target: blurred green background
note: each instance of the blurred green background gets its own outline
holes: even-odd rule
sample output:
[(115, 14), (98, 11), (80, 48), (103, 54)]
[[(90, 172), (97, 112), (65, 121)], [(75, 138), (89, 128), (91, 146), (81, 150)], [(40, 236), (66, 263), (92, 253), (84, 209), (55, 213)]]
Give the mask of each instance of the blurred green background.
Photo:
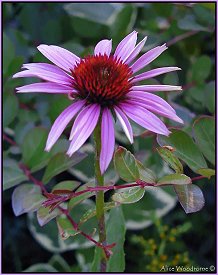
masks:
[[(169, 100), (185, 123), (184, 130), (192, 136), (192, 123), (200, 115), (214, 116), (215, 107), (215, 3), (180, 4), (172, 3), (3, 3), (3, 79), (4, 83), (3, 104), (3, 122), (4, 132), (18, 144), (11, 146), (5, 141), (4, 148), (4, 180), (12, 179), (11, 189), (7, 187), (3, 197), (3, 273), (20, 272), (36, 264), (30, 271), (83, 272), (89, 271), (94, 252), (94, 247), (87, 247), (87, 242), (83, 239), (71, 238), (65, 246), (57, 240), (57, 230), (52, 223), (41, 228), (36, 224), (34, 215), (15, 217), (11, 207), (11, 196), (15, 185), (25, 181), (17, 165), (27, 138), (36, 126), (42, 127), (48, 131), (52, 123), (60, 112), (70, 103), (64, 96), (40, 94), (15, 95), (15, 87), (31, 83), (32, 79), (12, 79), (12, 75), (18, 71), (23, 63), (48, 61), (37, 51), (38, 44), (53, 44), (62, 46), (80, 56), (92, 53), (95, 45), (100, 39), (113, 38), (113, 48), (127, 34), (133, 30), (138, 31), (139, 41), (146, 35), (148, 39), (142, 53), (166, 42), (170, 48), (146, 69), (162, 66), (177, 66), (182, 68), (181, 72), (175, 72), (162, 76), (156, 80), (152, 79), (148, 83), (159, 83), (183, 86), (184, 91), (180, 93), (159, 94)], [(170, 190), (161, 189), (158, 194), (148, 194), (140, 202), (123, 208), (128, 230), (125, 243), (126, 263), (125, 272), (158, 272), (163, 265), (191, 265), (208, 267), (215, 264), (215, 196), (214, 179), (204, 180), (197, 183), (201, 187), (206, 201), (205, 206), (200, 212), (186, 215)], [(121, 131), (117, 129), (117, 142), (135, 153), (137, 157), (160, 176), (169, 170), (155, 151), (156, 141), (151, 137), (144, 138), (140, 136), (141, 128), (134, 129), (139, 135), (135, 140), (134, 147), (130, 146)], [(90, 164), (93, 157), (91, 139), (83, 150), (90, 154), (84, 161), (56, 177), (50, 184), (73, 178), (85, 183), (93, 174), (93, 168)], [(43, 138), (44, 132), (36, 131), (36, 139)], [(186, 165), (185, 173), (193, 178), (193, 173)], [(116, 180), (116, 176), (110, 168), (108, 175)], [(42, 169), (36, 172), (36, 177), (41, 178), (43, 169)], [(169, 126), (176, 126), (172, 122), (166, 121)], [(94, 202), (90, 199), (87, 205)]]

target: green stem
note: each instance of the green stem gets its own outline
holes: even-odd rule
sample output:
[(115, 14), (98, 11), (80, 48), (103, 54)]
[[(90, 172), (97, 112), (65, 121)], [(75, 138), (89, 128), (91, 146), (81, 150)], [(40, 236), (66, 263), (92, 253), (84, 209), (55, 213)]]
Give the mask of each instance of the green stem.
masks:
[[(99, 242), (103, 244), (104, 245), (106, 245), (106, 230), (105, 226), (104, 209), (104, 191), (98, 191), (96, 195), (96, 215), (98, 222)], [(95, 170), (96, 186), (104, 186), (104, 178), (102, 174), (101, 176), (100, 165), (100, 161), (101, 141), (101, 132), (100, 119), (94, 131), (94, 137), (96, 153), (95, 156)], [(107, 259), (105, 254), (103, 250), (102, 251), (101, 256), (100, 267), (100, 271), (102, 272), (106, 272), (107, 264)]]

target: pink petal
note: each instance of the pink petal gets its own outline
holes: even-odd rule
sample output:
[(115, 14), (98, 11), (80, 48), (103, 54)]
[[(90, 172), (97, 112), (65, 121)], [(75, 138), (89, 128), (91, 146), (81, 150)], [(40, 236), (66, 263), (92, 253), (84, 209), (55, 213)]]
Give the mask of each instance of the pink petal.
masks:
[(46, 83), (37, 83), (26, 85), (19, 87), (16, 88), (18, 93), (27, 93), (31, 92), (46, 93), (53, 93), (55, 94), (60, 93), (64, 93), (66, 94), (73, 91), (73, 90), (71, 87), (49, 82), (44, 82)]
[(77, 101), (68, 107), (58, 116), (53, 125), (49, 133), (47, 141), (45, 150), (47, 151), (51, 151), (50, 150), (54, 144), (58, 139), (61, 135), (68, 124), (73, 118), (80, 109), (84, 106), (85, 102), (86, 101)]
[(145, 37), (142, 41), (138, 43), (134, 49), (130, 53), (124, 61), (127, 64), (131, 63), (132, 59), (133, 61), (134, 59), (140, 52), (144, 46), (145, 43), (147, 39), (147, 37)]
[(116, 107), (114, 107), (114, 110), (121, 125), (123, 129), (123, 130), (125, 133), (131, 144), (133, 143), (133, 133), (131, 125), (128, 119), (124, 113), (122, 112), (120, 108)]
[[(67, 152), (68, 155), (70, 156), (80, 148), (85, 142), (91, 134), (96, 126), (100, 113), (100, 109), (99, 105), (95, 104), (88, 106), (81, 111), (77, 117), (74, 123), (76, 131), (73, 135), (73, 137), (69, 148)], [(84, 121), (84, 124), (81, 124), (80, 125), (81, 121)], [(79, 125), (77, 126), (78, 123)]]
[(180, 123), (184, 123), (183, 122), (176, 114), (175, 110), (164, 100), (162, 98), (152, 94), (143, 92), (131, 92), (127, 95), (131, 97), (130, 98), (127, 102), (136, 104), (137, 105), (145, 108), (149, 110), (165, 117), (167, 117), (171, 119)]
[(95, 55), (101, 54), (102, 55), (107, 54), (105, 55), (110, 56), (111, 51), (112, 47), (112, 40), (110, 40), (104, 39), (106, 40), (101, 40), (96, 46), (94, 52)]
[(180, 86), (164, 85), (141, 85), (137, 86), (133, 86), (132, 88), (132, 91), (141, 91), (152, 92), (169, 91), (181, 91), (182, 89), (182, 87)]
[(118, 45), (115, 51), (114, 56), (115, 57), (117, 57), (119, 59), (124, 60), (128, 57), (130, 52), (135, 48), (135, 46), (137, 39), (137, 33), (138, 32), (134, 31), (133, 32), (126, 36)]
[(115, 140), (114, 125), (112, 116), (110, 112), (107, 108), (105, 108), (102, 114), (101, 131), (101, 145), (100, 162), (100, 166), (101, 174), (103, 174), (106, 170), (108, 167), (113, 156), (114, 148), (115, 144)]
[(176, 67), (161, 67), (163, 68), (158, 68), (145, 72), (134, 77), (132, 81), (131, 82), (133, 83), (147, 79), (152, 78), (159, 75), (170, 72), (178, 70), (182, 70), (180, 68)]
[(69, 72), (72, 70), (76, 63), (80, 61), (80, 58), (75, 55), (69, 51), (60, 47), (56, 46), (52, 46), (42, 44), (37, 47), (40, 52), (52, 62), (56, 65), (65, 70)]
[(156, 47), (152, 49), (146, 53), (141, 56), (130, 68), (132, 69), (133, 73), (134, 73), (138, 71), (149, 64), (150, 63), (160, 55), (161, 53), (167, 49), (166, 44), (164, 44), (164, 45)]
[(65, 85), (71, 85), (73, 78), (63, 71), (57, 67), (50, 64), (36, 63), (34, 64), (25, 64), (24, 63), (23, 68), (27, 68), (29, 70), (22, 71), (13, 75), (13, 78), (20, 77), (38, 77), (44, 80), (48, 81)]
[(122, 103), (121, 105), (120, 103), (120, 108), (125, 112), (128, 117), (129, 117), (134, 121), (143, 127), (153, 132), (164, 135), (168, 136), (170, 133), (170, 132), (165, 125), (160, 119), (150, 112), (144, 108), (141, 107), (133, 104), (133, 103), (130, 104), (126, 103)]

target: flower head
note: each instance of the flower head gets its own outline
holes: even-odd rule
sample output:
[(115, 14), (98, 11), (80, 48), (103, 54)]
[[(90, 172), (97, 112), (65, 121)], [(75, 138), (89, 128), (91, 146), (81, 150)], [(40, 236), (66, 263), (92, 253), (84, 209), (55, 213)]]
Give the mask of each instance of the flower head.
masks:
[(66, 94), (72, 102), (56, 119), (50, 131), (47, 141), (45, 150), (49, 151), (61, 135), (66, 127), (74, 117), (76, 117), (69, 138), (71, 142), (67, 154), (70, 156), (82, 146), (93, 132), (99, 120), (101, 124), (101, 143), (100, 164), (101, 172), (104, 173), (112, 159), (115, 143), (114, 122), (112, 112), (115, 114), (122, 128), (130, 142), (133, 143), (133, 134), (129, 119), (133, 120), (141, 126), (153, 132), (164, 135), (169, 135), (169, 131), (165, 125), (154, 113), (171, 119), (178, 122), (182, 123), (182, 121), (176, 114), (175, 110), (164, 100), (153, 93), (163, 91), (181, 90), (181, 86), (161, 85), (139, 85), (140, 81), (154, 77), (172, 71), (181, 70), (177, 67), (164, 67), (155, 69), (138, 74), (136, 73), (146, 66), (159, 56), (167, 48), (165, 44), (152, 49), (141, 56), (139, 59), (135, 60), (145, 43), (146, 37), (136, 45), (137, 37), (137, 32), (133, 31), (122, 40), (118, 45), (113, 55), (111, 54), (112, 46), (112, 40), (102, 40), (95, 46), (94, 55), (80, 58), (67, 50), (57, 46), (39, 45), (37, 49), (55, 65), (43, 63), (31, 63), (22, 65), (25, 70), (14, 75), (13, 77), (38, 77), (46, 82), (30, 84), (17, 88), (18, 92), (24, 93), (29, 92), (56, 93)]

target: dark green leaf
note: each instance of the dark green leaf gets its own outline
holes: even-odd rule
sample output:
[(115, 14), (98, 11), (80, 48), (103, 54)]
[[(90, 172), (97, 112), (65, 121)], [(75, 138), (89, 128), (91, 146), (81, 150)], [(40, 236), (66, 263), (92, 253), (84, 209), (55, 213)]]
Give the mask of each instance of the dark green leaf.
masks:
[(192, 76), (193, 80), (197, 82), (201, 82), (207, 79), (207, 78), (210, 74), (211, 69), (212, 65), (212, 63), (210, 57), (206, 56), (200, 56), (193, 65), (192, 70)]
[(35, 211), (41, 207), (42, 202), (46, 200), (46, 198), (41, 194), (41, 190), (40, 187), (32, 184), (22, 184), (15, 189), (12, 196), (12, 207), (15, 215), (18, 216), (24, 213), (31, 212)]
[(71, 223), (68, 218), (64, 215), (61, 215), (56, 218), (58, 219), (56, 219), (59, 232), (60, 235), (63, 240), (65, 240), (69, 238), (70, 236), (74, 236), (80, 233), (74, 229)]
[(204, 197), (202, 192), (200, 188), (197, 186), (193, 184), (187, 184), (189, 185), (179, 186), (174, 186), (175, 191), (178, 197), (178, 199), (180, 203), (184, 210), (187, 214), (190, 213), (196, 212), (201, 210), (205, 203)]
[(208, 28), (205, 27), (199, 24), (195, 21), (195, 18), (191, 15), (187, 15), (185, 16), (181, 19), (178, 20), (178, 27), (183, 30), (202, 31), (209, 31)]
[(15, 160), (10, 159), (6, 159), (4, 160), (3, 169), (3, 190), (6, 190), (17, 185), (22, 182), (28, 179), (26, 175), (25, 176), (23, 172), (19, 167)]
[(3, 96), (3, 128), (4, 128), (11, 124), (11, 122), (13, 122), (17, 114), (18, 110), (18, 102), (17, 98), (14, 94), (10, 93), (4, 93)]
[(199, 149), (192, 139), (188, 134), (181, 130), (172, 130), (172, 132), (169, 137), (159, 136), (158, 134), (158, 142), (160, 146), (172, 146), (175, 150), (175, 156), (176, 156), (185, 162), (192, 170), (196, 172), (199, 169), (203, 168), (207, 168), (207, 165), (205, 160)]
[(117, 172), (122, 179), (128, 182), (130, 181), (134, 181), (138, 179), (139, 179), (139, 170), (137, 164), (137, 162), (133, 154), (132, 154), (124, 148), (120, 146), (116, 151), (114, 157), (114, 165)]
[(116, 192), (112, 197), (112, 199), (116, 202), (124, 204), (129, 204), (134, 203), (138, 201), (144, 196), (145, 190), (145, 189), (141, 187), (135, 186), (136, 187), (131, 187), (124, 189), (121, 191)]
[(69, 272), (71, 271), (70, 267), (63, 257), (62, 257), (58, 254), (54, 255), (53, 255), (51, 259), (50, 259), (48, 263), (52, 266), (59, 272)]
[(55, 185), (53, 189), (52, 188), (52, 193), (55, 190), (67, 190), (72, 191), (77, 188), (80, 184), (78, 181), (63, 181)]
[(193, 128), (195, 136), (195, 139), (201, 151), (208, 160), (215, 166), (215, 119), (212, 117), (208, 117), (204, 116), (206, 117), (201, 117), (194, 122)]
[(48, 134), (47, 130), (44, 129), (39, 127), (30, 130), (25, 136), (23, 142), (21, 146), (22, 152), (22, 158), (24, 163), (33, 171), (39, 170), (40, 169), (44, 167), (48, 162), (50, 155), (50, 153), (44, 151), (45, 146)]
[(157, 148), (157, 150), (160, 155), (163, 159), (165, 161), (173, 168), (176, 173), (183, 173), (183, 167), (180, 161), (179, 160), (174, 154), (168, 147), (161, 147)]
[(4, 32), (3, 34), (3, 73), (6, 74), (9, 66), (13, 59), (15, 54), (14, 48), (13, 44), (9, 38)]
[(191, 184), (191, 178), (183, 174), (169, 174), (171, 175), (167, 175), (159, 179), (157, 183), (156, 182), (156, 186), (171, 185), (178, 185)]
[(45, 184), (49, 182), (53, 177), (70, 168), (82, 160), (83, 160), (86, 155), (83, 153), (77, 152), (75, 153), (74, 153), (72, 157), (68, 157), (67, 155), (63, 153), (59, 153), (52, 157), (49, 162), (47, 166), (42, 180)]

